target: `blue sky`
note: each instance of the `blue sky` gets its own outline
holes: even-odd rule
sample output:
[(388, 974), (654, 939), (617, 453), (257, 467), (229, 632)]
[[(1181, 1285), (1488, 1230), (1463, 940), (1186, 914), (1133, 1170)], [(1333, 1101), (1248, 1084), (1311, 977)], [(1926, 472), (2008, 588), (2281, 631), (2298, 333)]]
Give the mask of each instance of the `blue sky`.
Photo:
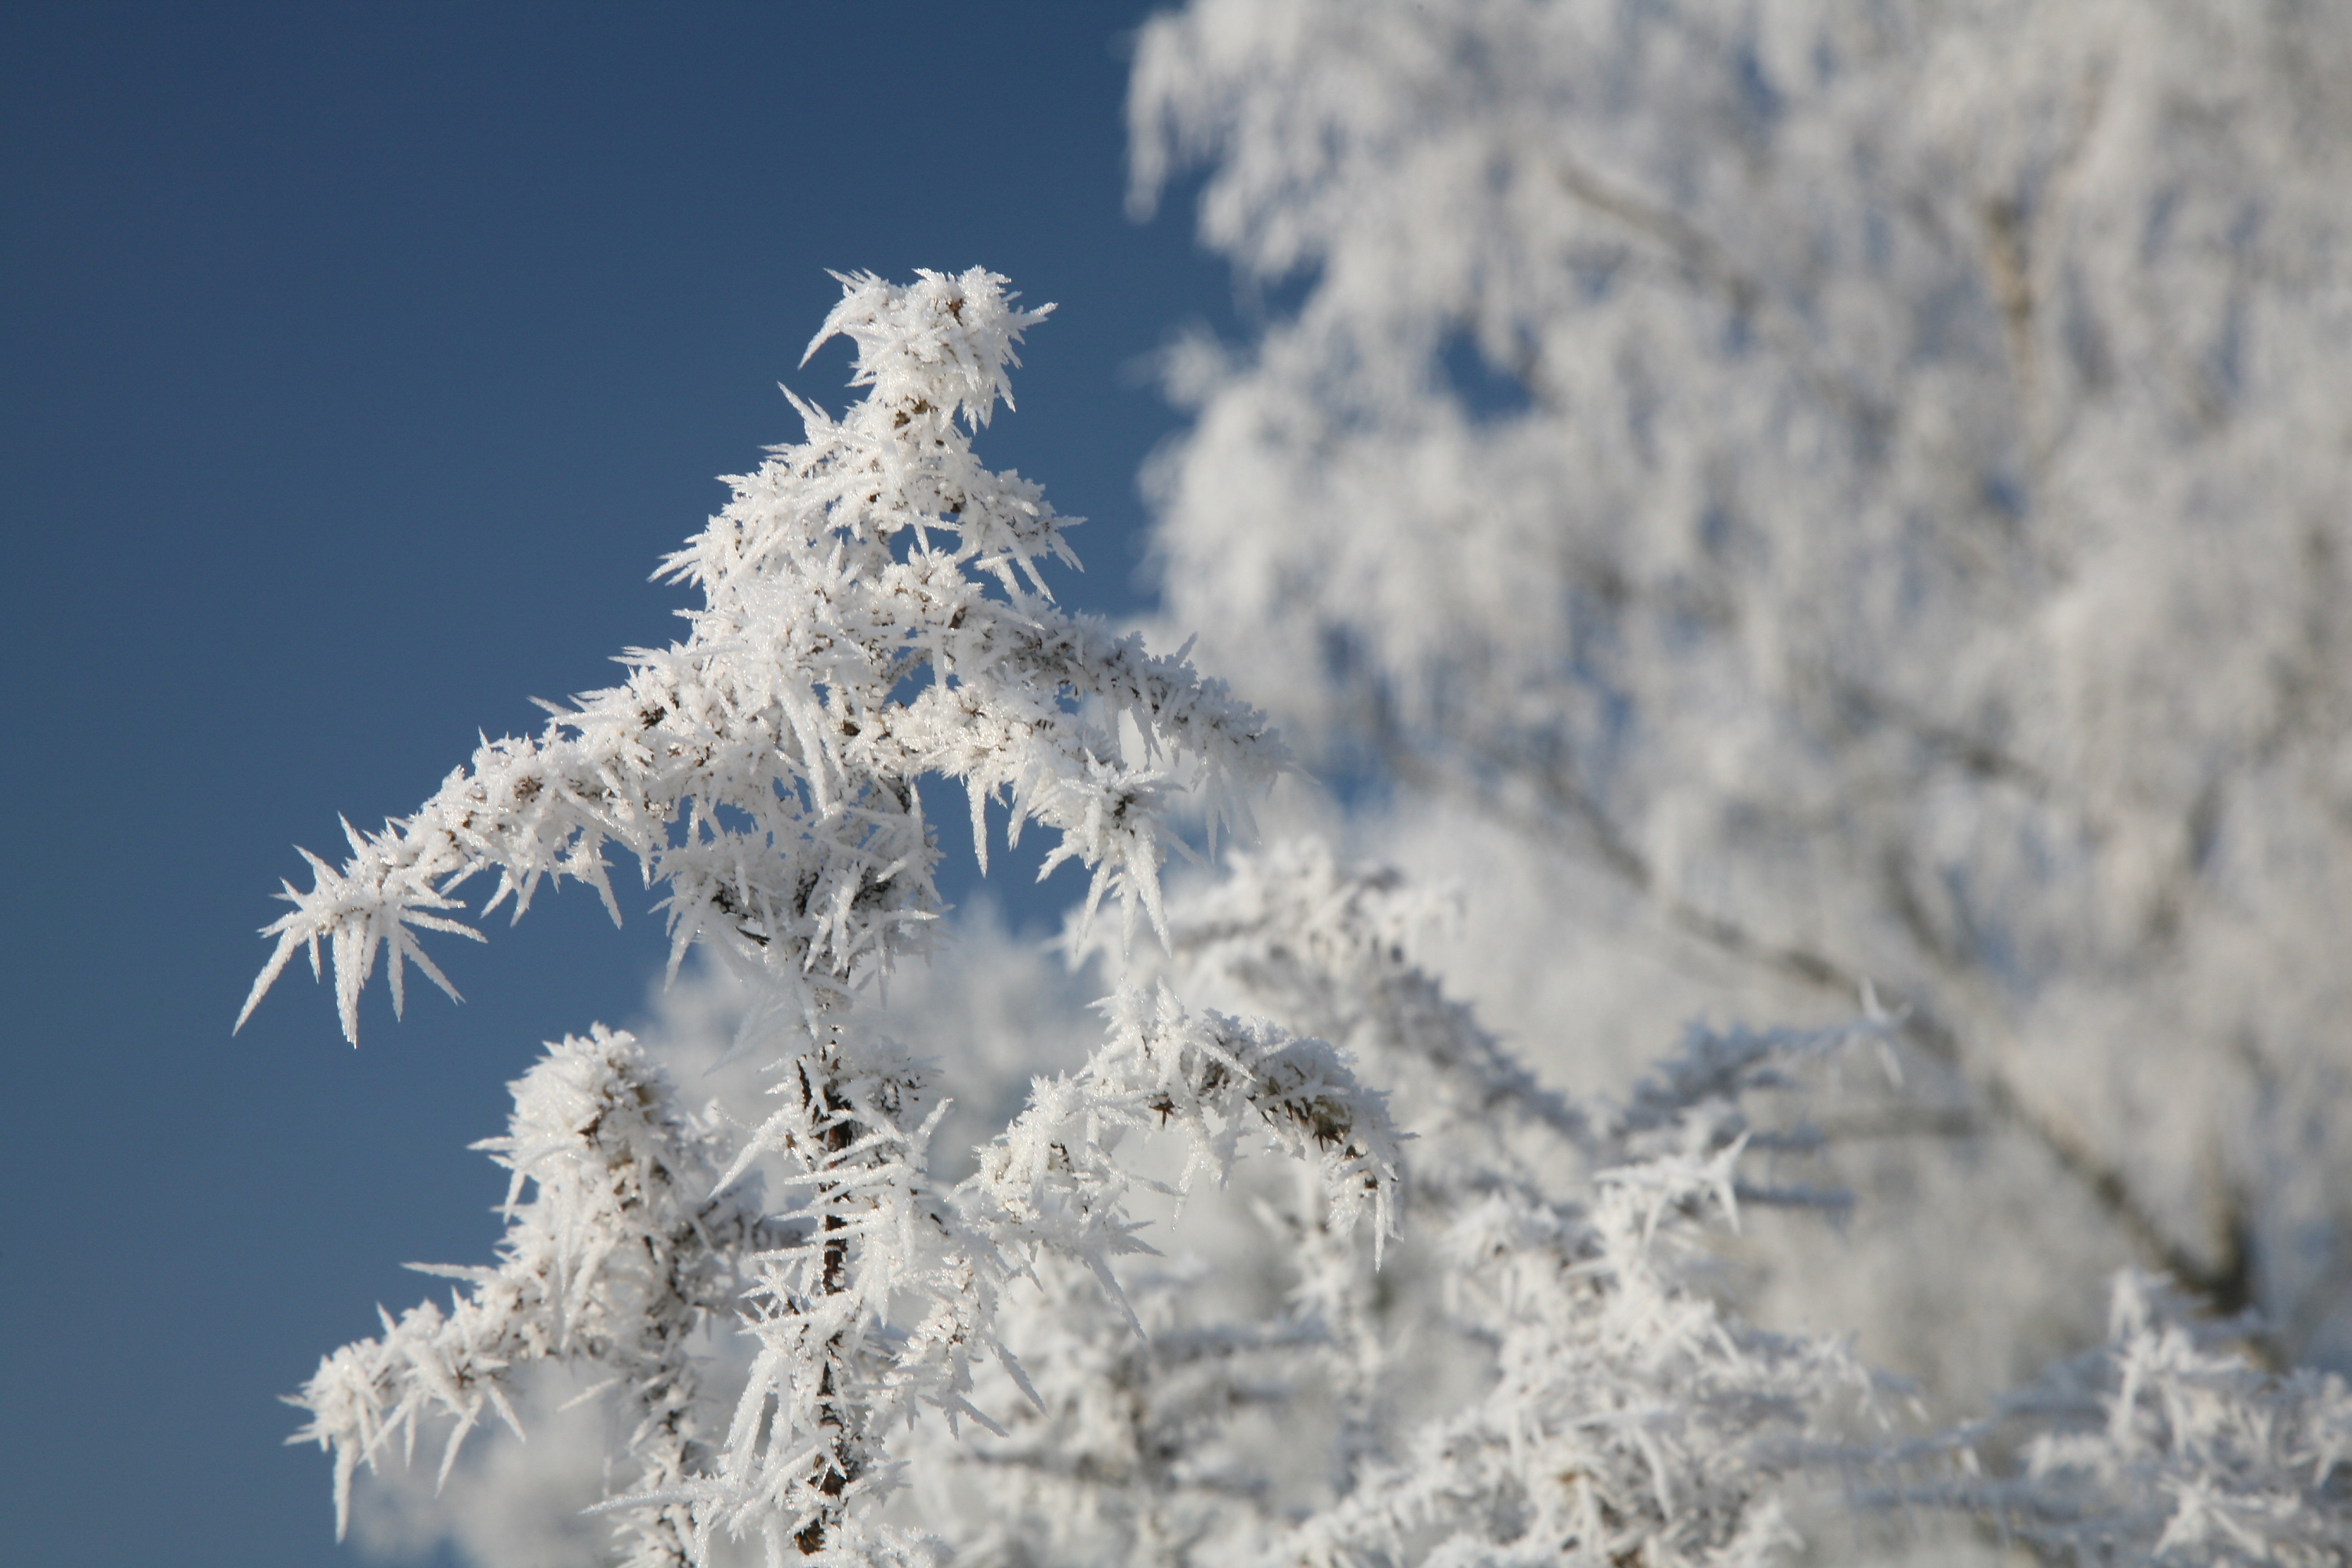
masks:
[(1094, 521), (1076, 536), (1091, 570), (1065, 596), (1111, 614), (1141, 607), (1139, 462), (1179, 422), (1137, 374), (1139, 361), (1189, 321), (1233, 330), (1225, 271), (1193, 246), (1184, 203), (1144, 226), (1122, 216), (1124, 39), (1148, 5), (16, 5), (0, 24), (0, 202), (5, 202), (6, 521), (0, 594), (18, 674), (5, 784), (10, 1128), (0, 1152), (11, 1212), (0, 1248), (0, 1557), (26, 1563), (275, 1566), (357, 1561), (332, 1544), (325, 1458), (280, 1445), (298, 1416), (278, 1402), (331, 1348), (424, 1292), (401, 1261), (484, 1257), (499, 1174), (465, 1144), (500, 1130), (504, 1089), (549, 1036), (638, 1014), (661, 947), (658, 921), (641, 912), (618, 933), (576, 889), (446, 960), (467, 1005), (427, 994), (398, 1027), (377, 987), (357, 1053), (339, 1043), (326, 994), (292, 979), (230, 1038), (295, 843), (336, 849), (338, 812), (366, 824), (415, 805), (488, 731), (537, 727), (528, 699), (605, 685), (622, 646), (667, 640), (680, 595), (646, 574), (723, 499), (713, 480), (800, 432), (775, 383), (840, 404), (844, 351), (793, 367), (836, 290), (824, 269), (992, 267), (1062, 311), (1031, 338), (1018, 398), (981, 447)]

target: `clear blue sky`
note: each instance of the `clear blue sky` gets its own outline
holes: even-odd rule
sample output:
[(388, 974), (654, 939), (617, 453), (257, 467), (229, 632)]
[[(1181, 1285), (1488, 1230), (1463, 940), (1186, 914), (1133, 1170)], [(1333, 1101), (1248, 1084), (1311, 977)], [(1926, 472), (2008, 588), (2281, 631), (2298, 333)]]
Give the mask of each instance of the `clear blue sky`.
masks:
[(9, 1563), (263, 1567), (356, 1561), (332, 1544), (325, 1458), (280, 1445), (298, 1416), (278, 1402), (331, 1348), (428, 1289), (401, 1261), (484, 1258), (499, 1174), (465, 1144), (500, 1130), (504, 1090), (545, 1037), (637, 1014), (659, 947), (658, 921), (641, 912), (619, 933), (576, 889), (446, 959), (468, 1004), (425, 995), (397, 1027), (378, 987), (358, 1053), (339, 1043), (326, 994), (289, 978), (239, 1037), (228, 1036), (297, 843), (336, 849), (338, 812), (367, 824), (417, 803), (485, 731), (537, 726), (527, 699), (606, 684), (619, 647), (668, 639), (679, 595), (646, 574), (723, 499), (713, 480), (800, 432), (774, 384), (841, 402), (842, 350), (793, 367), (836, 289), (823, 269), (992, 267), (1062, 311), (1031, 337), (1017, 416), (1001, 416), (982, 451), (1044, 481), (1061, 509), (1097, 520), (1076, 536), (1091, 571), (1066, 596), (1110, 613), (1140, 607), (1139, 463), (1176, 422), (1134, 364), (1190, 319), (1231, 329), (1227, 275), (1192, 244), (1187, 203), (1140, 226), (1121, 216), (1125, 40), (1145, 5), (103, 5), (31, 0), (0, 19), (6, 505), (0, 594), (17, 676), (5, 769), (7, 1222), (0, 1230), (0, 1553)]

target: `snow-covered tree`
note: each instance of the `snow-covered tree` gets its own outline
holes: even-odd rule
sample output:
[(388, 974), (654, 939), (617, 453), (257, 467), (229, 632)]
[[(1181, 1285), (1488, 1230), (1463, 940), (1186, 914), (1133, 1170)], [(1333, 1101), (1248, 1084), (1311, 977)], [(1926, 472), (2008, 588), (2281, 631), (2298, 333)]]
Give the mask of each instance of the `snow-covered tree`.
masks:
[(1900, 1011), (1908, 1089), (1858, 1118), (1875, 1136), (1845, 1155), (1857, 1178), (1918, 1193), (1938, 1225), (1891, 1203), (1775, 1285), (1814, 1310), (1853, 1311), (1884, 1352), (1941, 1382), (1995, 1386), (2089, 1323), (2098, 1274), (2129, 1258), (2268, 1319), (2273, 1354), (2352, 1364), (2352, 15), (2341, 5), (2161, 0), (1196, 0), (1144, 30), (1131, 97), (1137, 200), (1202, 167), (1201, 232), (1273, 306), (1246, 346), (1180, 345), (1168, 373), (1198, 417), (1155, 473), (1167, 613), (1319, 764), (1356, 778), (1357, 826), (1386, 855), (1479, 883), (1456, 979), (1532, 1046), (1572, 1018), (1605, 1022), (1560, 1049), (1590, 1054), (1709, 1007), (1752, 1016), (1829, 1016), (1870, 982)]
[[(1260, 717), (1188, 667), (1054, 606), (1038, 568), (1069, 552), (1037, 486), (978, 466), (969, 438), (1004, 396), (1015, 343), (1045, 312), (1020, 310), (997, 277), (978, 270), (900, 286), (854, 277), (815, 342), (847, 334), (867, 396), (838, 422), (805, 404), (806, 441), (778, 449), (668, 569), (706, 595), (683, 643), (630, 654), (626, 683), (583, 697), (537, 737), (486, 742), (415, 815), (351, 838), (351, 857), (295, 890), (247, 1012), (298, 952), (329, 952), (343, 1032), (356, 1039), (358, 997), (382, 955), (397, 1009), (408, 963), (449, 990), (416, 932), (477, 933), (454, 916), (457, 887), (485, 869), (498, 878), (486, 907), (526, 910), (544, 878), (587, 881), (619, 916), (604, 848), (616, 843), (663, 891), (677, 961), (698, 941), (754, 982), (759, 1001), (744, 1043), (773, 1055), (781, 1106), (721, 1156), (624, 1044), (565, 1045), (520, 1085), (505, 1160), (535, 1187), (496, 1270), (459, 1271), (474, 1289), (447, 1316), (425, 1307), (328, 1362), (303, 1397), (342, 1478), (437, 1410), (457, 1417), (450, 1454), (487, 1407), (513, 1419), (500, 1380), (531, 1358), (589, 1358), (646, 1405), (640, 1507), (662, 1510), (663, 1529), (638, 1531), (631, 1562), (697, 1561), (718, 1528), (813, 1556), (894, 1562), (913, 1549), (866, 1504), (895, 1481), (886, 1434), (924, 1408), (989, 1423), (966, 1399), (974, 1360), (1002, 1355), (996, 1300), (1041, 1253), (1070, 1258), (1117, 1294), (1110, 1259), (1139, 1246), (1124, 1213), (1119, 1131), (1158, 1118), (1188, 1130), (1198, 1167), (1222, 1171), (1242, 1129), (1264, 1120), (1345, 1199), (1391, 1225), (1396, 1160), (1384, 1113), (1328, 1047), (1139, 996), (1119, 1005), (1111, 1039), (1080, 1072), (1040, 1088), (958, 1194), (931, 1181), (925, 1154), (939, 1117), (923, 1069), (871, 1028), (860, 990), (927, 942), (940, 907), (922, 779), (960, 782), (983, 862), (991, 803), (1060, 835), (1047, 865), (1075, 857), (1093, 870), (1087, 913), (1108, 894), (1164, 928), (1159, 874), (1176, 792), (1202, 796), (1211, 826), (1247, 820), (1244, 794), (1285, 761)], [(760, 1346), (730, 1420), (698, 1410), (677, 1347), (719, 1311)], [(764, 1157), (781, 1205), (766, 1219), (725, 1194)]]
[[(838, 419), (803, 403), (804, 441), (778, 448), (668, 567), (705, 596), (681, 643), (629, 654), (624, 684), (580, 697), (537, 737), (486, 742), (428, 801), (292, 888), (248, 1013), (299, 952), (331, 976), (345, 1034), (379, 959), (399, 1007), (408, 964), (448, 989), (418, 933), (477, 935), (456, 893), (479, 871), (519, 916), (546, 878), (589, 882), (618, 914), (604, 847), (619, 845), (662, 896), (677, 961), (698, 945), (735, 989), (727, 1049), (761, 1064), (767, 1109), (689, 1108), (658, 1049), (600, 1026), (558, 1044), (516, 1084), (509, 1132), (480, 1145), (510, 1172), (507, 1237), (493, 1265), (430, 1268), (457, 1287), (329, 1356), (299, 1395), (347, 1520), (357, 1472), (403, 1465), (423, 1439), (446, 1479), (483, 1428), (559, 1421), (534, 1378), (551, 1370), (611, 1418), (595, 1505), (626, 1564), (714, 1564), (754, 1549), (770, 1563), (1601, 1563), (1665, 1568), (1774, 1561), (1825, 1508), (1874, 1521), (1895, 1503), (2101, 1562), (2325, 1561), (2352, 1546), (2352, 1397), (2334, 1377), (2265, 1370), (2241, 1341), (2135, 1283), (2118, 1300), (2113, 1345), (2062, 1366), (1985, 1418), (1923, 1426), (1846, 1339), (1759, 1325), (1734, 1278), (1757, 1218), (1843, 1214), (1851, 1201), (1824, 1180), (1807, 1092), (1840, 1072), (1881, 1073), (1906, 1023), (1860, 991), (1858, 1015), (1816, 1029), (1698, 1026), (1616, 1097), (1550, 1086), (1414, 955), (1431, 901), (1393, 872), (1351, 867), (1311, 840), (1242, 854), (1165, 898), (1161, 862), (1194, 831), (1210, 852), (1288, 761), (1264, 717), (1191, 667), (1055, 605), (1041, 571), (1069, 551), (1039, 488), (973, 457), (1034, 312), (978, 269), (898, 285), (854, 276), (817, 340), (849, 335), (865, 398)], [(986, 864), (992, 803), (1093, 872), (1069, 946), (1100, 957), (1113, 988), (1082, 1060), (1044, 1060), (997, 1035), (968, 1058), (925, 1059), (899, 1042), (878, 982), (936, 947), (938, 845), (923, 795), (951, 780), (967, 792), (973, 851)], [(1011, 1114), (942, 1151), (950, 1086)]]

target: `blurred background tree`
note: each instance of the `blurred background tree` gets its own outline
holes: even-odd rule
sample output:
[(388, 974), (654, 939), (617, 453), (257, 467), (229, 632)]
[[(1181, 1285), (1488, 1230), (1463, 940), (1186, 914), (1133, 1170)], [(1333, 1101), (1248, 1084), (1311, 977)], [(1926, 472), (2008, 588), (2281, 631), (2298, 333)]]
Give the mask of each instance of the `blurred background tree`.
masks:
[(1136, 208), (1199, 169), (1201, 232), (1263, 304), (1247, 342), (1180, 343), (1164, 370), (1195, 422), (1151, 469), (1165, 616), (1318, 759), (1368, 847), (1476, 889), (1448, 974), (1549, 1070), (1582, 1076), (1694, 1012), (1803, 1018), (1848, 1009), (1865, 981), (1906, 1014), (1904, 1089), (1828, 1115), (1844, 1171), (1872, 1194), (1851, 1237), (1760, 1264), (1757, 1289), (1818, 1321), (1861, 1321), (1865, 1349), (1950, 1391), (2001, 1385), (2089, 1326), (2095, 1275), (2127, 1258), (2166, 1270), (2222, 1308), (2260, 1307), (2284, 1360), (2352, 1361), (2352, 623), (2344, 613), (2352, 545), (2352, 14), (2330, 5), (1606, 1), (1199, 0), (1146, 30), (1129, 100)]

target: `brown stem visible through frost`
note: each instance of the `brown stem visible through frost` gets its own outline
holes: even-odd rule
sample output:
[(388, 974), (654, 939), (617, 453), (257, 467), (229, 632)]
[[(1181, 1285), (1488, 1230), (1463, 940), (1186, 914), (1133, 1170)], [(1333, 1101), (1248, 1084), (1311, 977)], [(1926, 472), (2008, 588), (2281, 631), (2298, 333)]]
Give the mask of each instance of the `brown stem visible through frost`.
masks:
[[(814, 1489), (831, 1503), (793, 1537), (803, 1556), (823, 1552), (839, 1512), (839, 1500), (860, 1468), (853, 1447), (847, 1415), (840, 1402), (836, 1375), (841, 1357), (838, 1335), (827, 1344), (819, 1386), (819, 1426), (832, 1432), (818, 1462), (823, 1467)], [(812, 1107), (821, 1106), (824, 1119), (816, 1136), (819, 1147), (835, 1157), (856, 1142), (858, 1126), (850, 1115), (851, 1105), (830, 1081), (820, 1095), (804, 1064), (801, 1072), (803, 1090)], [(821, 1289), (825, 1295), (838, 1295), (848, 1288), (848, 1240), (839, 1234), (848, 1224), (839, 1213), (826, 1209), (821, 1225), (828, 1237), (822, 1252)], [(822, 1208), (832, 1189), (819, 1186), (815, 1205)], [(820, 1067), (828, 1069), (836, 1065), (829, 1051), (820, 1058)]]

